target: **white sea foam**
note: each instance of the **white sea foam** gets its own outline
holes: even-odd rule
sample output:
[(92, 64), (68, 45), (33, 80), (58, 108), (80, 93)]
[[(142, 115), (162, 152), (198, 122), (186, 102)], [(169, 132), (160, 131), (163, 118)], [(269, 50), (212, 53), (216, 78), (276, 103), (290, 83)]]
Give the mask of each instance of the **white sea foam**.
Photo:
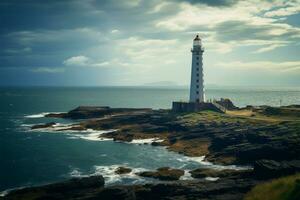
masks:
[(180, 180), (192, 180), (195, 178), (192, 177), (190, 172), (188, 171), (190, 170), (184, 170), (184, 175), (180, 177)]
[(6, 196), (9, 192), (9, 190), (5, 190), (0, 192), (0, 197), (2, 197)]
[[(67, 131), (65, 132), (70, 131), (68, 130), (64, 130), (67, 129), (74, 127), (74, 124), (67, 124), (55, 123), (55, 124), (49, 127), (44, 128), (40, 128), (29, 130), (32, 131), (39, 132), (44, 131), (51, 132), (55, 132), (57, 133), (59, 131)], [(26, 124), (22, 125), (25, 126), (29, 126)], [(71, 131), (69, 132), (73, 132), (73, 130), (70, 130)], [(30, 125), (30, 126), (34, 126), (32, 125), (34, 124)], [(35, 125), (39, 125), (39, 124), (35, 124)], [(44, 125), (42, 124), (40, 124), (40, 125)]]
[(86, 140), (95, 141), (103, 141), (114, 140), (111, 138), (107, 138), (101, 137), (102, 134), (114, 131), (114, 130), (98, 131), (90, 130), (86, 130), (86, 133), (84, 134), (72, 134), (70, 138), (70, 139), (74, 139), (78, 138)]
[(202, 165), (204, 165), (204, 167), (211, 168), (218, 170), (230, 169), (235, 170), (245, 170), (252, 169), (254, 168), (250, 166), (246, 166), (230, 165), (221, 165), (210, 163), (212, 162), (205, 161), (205, 156), (195, 157), (187, 157), (186, 155), (186, 158), (190, 161), (194, 161), (200, 163)]
[(126, 179), (127, 184), (131, 184), (144, 183), (148, 181), (150, 181), (149, 180), (139, 176), (135, 174), (143, 171), (147, 171), (147, 169), (143, 168), (133, 168), (131, 172), (127, 174), (116, 174), (115, 172), (120, 165), (112, 165), (108, 166), (94, 166), (95, 172), (87, 175), (82, 173), (77, 169), (73, 169), (69, 174), (73, 177), (83, 177), (95, 175), (101, 175), (103, 176), (105, 180), (105, 184), (109, 185), (113, 184), (122, 183), (124, 179), (125, 181)]
[(78, 169), (74, 169), (68, 174), (72, 177), (81, 177), (86, 176), (88, 175), (83, 175), (82, 172), (81, 173)]
[(30, 115), (26, 115), (25, 118), (41, 118), (46, 117), (44, 116), (50, 113), (44, 112), (42, 113), (34, 114)]
[(8, 189), (3, 191), (0, 191), (0, 197), (4, 197), (12, 191), (17, 190), (23, 189), (27, 187), (25, 186), (20, 186), (22, 187), (17, 187)]
[(220, 178), (218, 177), (206, 177), (205, 180), (212, 181), (216, 181)]
[(163, 142), (164, 140), (157, 138), (149, 138), (145, 139), (134, 139), (130, 142), (128, 143), (137, 144), (151, 144), (153, 142)]

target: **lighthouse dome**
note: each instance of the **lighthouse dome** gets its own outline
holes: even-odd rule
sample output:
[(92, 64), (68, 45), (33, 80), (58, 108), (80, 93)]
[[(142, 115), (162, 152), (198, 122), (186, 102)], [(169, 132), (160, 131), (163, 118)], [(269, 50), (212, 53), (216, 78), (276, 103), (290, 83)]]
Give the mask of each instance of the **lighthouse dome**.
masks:
[(196, 36), (193, 42), (193, 46), (201, 46), (201, 39), (198, 34), (197, 36), (196, 34)]

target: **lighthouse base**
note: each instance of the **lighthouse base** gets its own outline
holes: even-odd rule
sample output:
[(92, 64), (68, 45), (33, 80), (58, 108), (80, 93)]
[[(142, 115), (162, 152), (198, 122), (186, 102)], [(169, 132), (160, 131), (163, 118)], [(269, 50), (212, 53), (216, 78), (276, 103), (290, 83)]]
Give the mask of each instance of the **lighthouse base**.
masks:
[(207, 102), (173, 102), (172, 105), (172, 111), (177, 112), (196, 112), (200, 111), (209, 110), (217, 112), (224, 113), (224, 110), (216, 106), (215, 104)]

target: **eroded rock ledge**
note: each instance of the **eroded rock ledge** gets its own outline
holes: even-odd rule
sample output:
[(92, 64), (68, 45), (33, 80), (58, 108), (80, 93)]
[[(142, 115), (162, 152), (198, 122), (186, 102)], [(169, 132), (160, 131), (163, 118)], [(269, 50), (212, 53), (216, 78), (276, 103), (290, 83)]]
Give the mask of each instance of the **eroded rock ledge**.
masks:
[(230, 176), (213, 182), (204, 180), (202, 179), (191, 181), (164, 182), (156, 184), (134, 185), (121, 186), (121, 185), (106, 187), (104, 187), (104, 180), (102, 176), (92, 176), (94, 177), (76, 178), (60, 183), (56, 183), (48, 185), (23, 189), (10, 192), (10, 193), (2, 199), (11, 200), (22, 200), (53, 199), (62, 199), (67, 200), (71, 199), (84, 200), (94, 200), (98, 199), (109, 200), (129, 200), (178, 199), (209, 199), (216, 200), (220, 199), (224, 200), (235, 199), (242, 199), (245, 192), (249, 191), (253, 186), (259, 182), (244, 176), (244, 177), (235, 176), (234, 178)]
[[(101, 130), (117, 130), (100, 136), (115, 139), (113, 140), (129, 142), (136, 139), (158, 138), (163, 141), (153, 143), (153, 145), (160, 145), (165, 146), (170, 150), (190, 156), (201, 156), (206, 155), (207, 160), (214, 163), (252, 165), (255, 170), (241, 173), (234, 172), (229, 170), (216, 172), (209, 169), (197, 169), (191, 172), (192, 176), (198, 179), (191, 181), (184, 181), (178, 180), (166, 183), (126, 186), (102, 187), (95, 189), (91, 186), (84, 191), (73, 192), (77, 199), (226, 199), (242, 199), (245, 193), (258, 183), (267, 180), (277, 177), (296, 173), (300, 171), (300, 111), (299, 106), (291, 106), (275, 108), (267, 107), (249, 107), (229, 112), (224, 114), (207, 111), (196, 113), (174, 113), (169, 110), (135, 109), (129, 109), (102, 107), (80, 107), (67, 113), (59, 114), (49, 114), (48, 117), (59, 117), (82, 120), (67, 129), (74, 130), (84, 130), (88, 129)], [(24, 191), (39, 198), (45, 194), (38, 189)], [(159, 170), (145, 174), (158, 179), (160, 172)], [(213, 182), (203, 180), (208, 176), (221, 178)], [(74, 197), (60, 190), (65, 199), (71, 199)], [(7, 198), (15, 199), (17, 193), (7, 196)], [(50, 127), (54, 124), (47, 124), (43, 127)], [(176, 171), (176, 175), (180, 176), (181, 172)]]
[[(135, 109), (125, 108), (93, 107), (79, 107), (67, 113), (55, 114), (49, 114), (48, 117), (60, 117), (74, 119), (81, 119), (83, 121), (63, 130), (84, 130), (88, 129), (101, 130), (116, 130), (101, 135), (101, 137), (112, 138), (117, 141), (121, 141), (130, 142), (135, 139), (159, 138), (164, 141), (152, 143), (158, 145), (166, 146), (170, 150), (190, 156), (201, 156), (206, 155), (206, 159), (214, 163), (225, 164), (238, 164), (253, 165), (258, 160), (265, 159), (279, 161), (300, 159), (300, 118), (299, 116), (300, 110), (296, 105), (287, 107), (275, 108), (276, 112), (272, 116), (271, 107), (250, 107), (234, 111), (229, 111), (224, 114), (209, 111), (205, 111), (196, 113), (174, 113), (169, 110)], [(50, 127), (54, 125), (50, 122), (49, 124), (41, 125), (36, 128)], [(277, 113), (281, 113), (280, 117)]]

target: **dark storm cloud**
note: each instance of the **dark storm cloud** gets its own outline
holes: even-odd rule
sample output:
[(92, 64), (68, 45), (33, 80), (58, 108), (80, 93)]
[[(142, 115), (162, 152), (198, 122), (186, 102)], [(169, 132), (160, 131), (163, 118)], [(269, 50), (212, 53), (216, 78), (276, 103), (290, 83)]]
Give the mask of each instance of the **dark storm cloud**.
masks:
[[(227, 21), (221, 22), (212, 27), (206, 24), (188, 26), (184, 29), (175, 31), (157, 26), (159, 22), (165, 21), (173, 18), (184, 11), (184, 7), (194, 7), (195, 11), (207, 8), (212, 11), (217, 10), (229, 9), (241, 0), (171, 0), (167, 1), (155, 0), (47, 0), (0, 0), (0, 68), (4, 82), (12, 82), (20, 76), (24, 77), (23, 82), (31, 79), (31, 75), (43, 72), (53, 72), (50, 80), (44, 76), (46, 82), (51, 82), (55, 72), (60, 72), (59, 77), (72, 81), (72, 77), (90, 73), (88, 76), (94, 76), (98, 81), (97, 72), (101, 75), (107, 68), (65, 66), (64, 61), (73, 57), (84, 56), (97, 64), (106, 63), (114, 65), (123, 59), (125, 63), (129, 63), (137, 57), (146, 49), (151, 53), (158, 57), (160, 48), (164, 47), (163, 42), (174, 39), (176, 51), (183, 47), (195, 34), (200, 32), (206, 38), (212, 38), (214, 45), (219, 42), (225, 43), (229, 41), (241, 41), (251, 39), (271, 40), (278, 39), (282, 40), (294, 37), (298, 34), (297, 30), (288, 30), (285, 34), (270, 36), (269, 31), (272, 25), (257, 26), (246, 22), (234, 21)], [(109, 72), (101, 78), (114, 76)], [(120, 68), (114, 68), (116, 72), (120, 74)], [(126, 55), (126, 51), (133, 53), (133, 55)], [(126, 46), (126, 42), (131, 42), (131, 46)], [(123, 44), (121, 48), (119, 42)], [(175, 51), (170, 48), (170, 52)], [(191, 4), (186, 5), (181, 3)]]
[(21, 1), (12, 0), (5, 3), (0, 3), (0, 19), (1, 24), (0, 31), (3, 32), (7, 32), (21, 30), (44, 29), (49, 29), (72, 28), (84, 25), (89, 26), (95, 23), (95, 16), (93, 16), (97, 14), (92, 12), (91, 8), (89, 8), (87, 3), (83, 3), (79, 1), (37, 1), (39, 0)]

